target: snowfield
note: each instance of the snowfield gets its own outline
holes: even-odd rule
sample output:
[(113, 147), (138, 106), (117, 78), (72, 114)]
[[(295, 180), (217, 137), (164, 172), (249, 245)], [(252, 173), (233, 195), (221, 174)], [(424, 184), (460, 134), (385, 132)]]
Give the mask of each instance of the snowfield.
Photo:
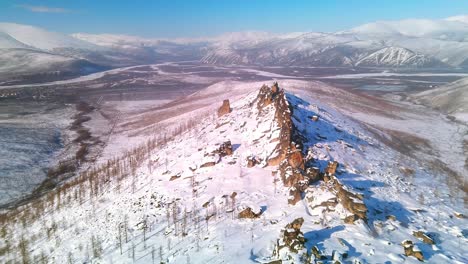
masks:
[[(106, 149), (141, 148), (131, 152), (105, 150), (99, 162), (102, 166), (90, 170), (83, 181), (46, 196), (42, 201), (23, 208), (23, 212), (3, 218), (0, 242), (0, 262), (25, 259), (37, 263), (270, 263), (281, 230), (294, 219), (302, 217), (306, 251), (310, 252), (315, 245), (321, 251), (324, 263), (334, 263), (339, 256), (343, 263), (420, 263), (416, 258), (404, 256), (403, 240), (411, 240), (422, 253), (427, 263), (468, 263), (467, 247), (466, 194), (443, 180), (451, 177), (446, 171), (427, 167), (426, 157), (422, 159), (417, 155), (406, 155), (392, 144), (391, 130), (404, 129), (407, 134), (420, 134), (432, 144), (437, 136), (447, 140), (455, 128), (448, 123), (437, 123), (440, 130), (424, 131), (429, 128), (403, 121), (412, 117), (409, 111), (398, 117), (398, 106), (390, 106), (317, 82), (282, 80), (278, 85), (285, 90), (295, 129), (305, 140), (303, 154), (313, 159), (313, 164), (323, 172), (329, 161), (339, 162), (336, 176), (346, 189), (361, 196), (367, 209), (367, 221), (358, 220), (353, 224), (344, 223), (345, 209), (339, 206), (327, 214), (316, 206), (332, 199), (334, 194), (323, 190), (321, 181), (308, 186), (303, 199), (295, 205), (288, 204), (289, 190), (278, 178), (278, 166), (267, 166), (267, 159), (276, 155), (280, 125), (275, 118), (276, 108), (271, 104), (260, 110), (255, 100), (263, 82), (220, 82), (167, 107), (181, 108), (180, 114), (153, 123), (160, 129), (152, 131), (144, 120), (158, 120), (165, 110), (148, 110), (144, 115), (132, 113), (130, 105), (123, 105), (122, 109), (128, 109), (128, 118), (116, 127), (117, 135), (110, 137)], [(455, 150), (451, 156), (449, 149), (456, 146), (435, 146), (440, 152), (441, 163), (456, 164), (453, 169), (462, 175), (467, 171), (452, 158), (464, 156)], [(223, 99), (230, 99), (231, 112), (219, 117), (215, 113)], [(216, 152), (226, 140), (232, 143), (232, 155), (222, 155)], [(432, 246), (413, 236), (413, 231), (421, 231), (434, 240)], [(259, 218), (239, 219), (239, 213), (249, 207)], [(136, 132), (134, 141), (126, 141), (129, 131)], [(247, 159), (258, 158), (258, 163), (251, 167)], [(436, 134), (446, 128), (450, 133)], [(319, 116), (316, 122), (311, 116)], [(294, 263), (284, 259), (282, 263)]]

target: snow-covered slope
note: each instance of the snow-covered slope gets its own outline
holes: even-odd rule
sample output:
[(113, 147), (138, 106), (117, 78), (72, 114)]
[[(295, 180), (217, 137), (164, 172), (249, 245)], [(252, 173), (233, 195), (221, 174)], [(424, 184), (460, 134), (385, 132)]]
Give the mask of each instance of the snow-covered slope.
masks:
[(451, 115), (463, 121), (468, 123), (468, 77), (460, 80), (438, 88), (419, 93), (413, 96), (416, 100), (422, 103), (441, 110), (446, 113)]
[(140, 48), (146, 46), (155, 46), (161, 43), (163, 40), (153, 39), (147, 39), (139, 37), (133, 36), (122, 35), (106, 34), (94, 34), (80, 33), (76, 33), (71, 35), (73, 37), (77, 39), (85, 41), (100, 46), (119, 48)]
[[(97, 47), (89, 42), (82, 41), (67, 35), (48, 31), (43, 29), (27, 25), (16, 24), (12, 23), (0, 23), (0, 34), (6, 35), (15, 40), (25, 45), (38, 49), (44, 50), (51, 51), (57, 48), (92, 49)], [(0, 48), (9, 48), (2, 45), (4, 43), (0, 43)]]
[(387, 47), (372, 53), (361, 59), (354, 64), (357, 66), (370, 66), (393, 67), (423, 68), (435, 68), (445, 66), (440, 61), (434, 58), (421, 54), (415, 53), (409, 50), (404, 48), (394, 47)]
[(66, 63), (70, 63), (74, 61), (73, 58), (57, 55), (45, 52), (32, 50), (22, 49), (0, 49), (0, 72), (6, 72), (29, 73), (34, 72), (38, 69), (42, 69), (46, 71), (53, 69), (57, 70), (59, 65), (65, 65)]
[[(179, 126), (174, 131), (164, 123), (157, 123), (161, 137), (140, 142), (141, 146), (117, 159), (108, 155), (109, 161), (101, 160), (98, 166), (34, 205), (17, 214), (2, 218), (4, 229), (0, 246), (4, 249), (8, 240), (9, 250), (0, 255), (1, 261), (16, 259), (44, 260), (49, 263), (79, 262), (146, 263), (158, 262), (173, 263), (268, 263), (278, 258), (274, 251), (283, 228), (294, 219), (301, 217), (305, 220), (300, 228), (306, 241), (303, 246), (310, 252), (315, 245), (328, 264), (337, 259), (352, 263), (375, 263), (388, 260), (397, 263), (420, 263), (416, 258), (405, 256), (401, 242), (411, 239), (429, 263), (465, 263), (467, 259), (463, 246), (466, 242), (466, 220), (454, 211), (463, 210), (463, 205), (455, 201), (449, 205), (439, 201), (439, 196), (448, 197), (445, 186), (441, 181), (434, 190), (431, 168), (424, 168), (410, 156), (405, 156), (382, 142), (385, 131), (376, 132), (335, 108), (327, 100), (338, 98), (359, 102), (359, 98), (344, 91), (315, 82), (284, 81), (279, 87), (289, 88), (286, 93), (258, 91), (262, 83), (220, 83), (186, 98), (186, 102), (195, 105), (211, 98), (231, 98), (231, 104), (217, 115), (214, 106), (204, 107), (213, 113), (200, 115), (200, 111), (182, 113), (171, 120)], [(318, 169), (322, 174), (331, 160), (339, 162), (337, 171), (309, 183), (300, 181), (305, 196), (291, 196), (297, 186), (285, 186), (303, 173), (301, 168)], [(366, 208), (366, 217), (349, 222), (350, 205), (362, 199)], [(413, 231), (421, 232), (436, 244), (426, 244), (415, 237)], [(298, 259), (304, 257), (291, 251), (286, 254)], [(126, 144), (121, 140), (109, 144)], [(300, 152), (304, 159), (295, 160)], [(425, 180), (412, 183), (412, 178)], [(292, 138), (283, 137), (291, 131)], [(275, 166), (272, 160), (281, 161)], [(282, 152), (286, 146), (290, 152)]]
[[(375, 56), (374, 52), (386, 49), (405, 49), (418, 55), (406, 65), (410, 67), (446, 68), (452, 66), (460, 66), (465, 67), (468, 63), (468, 25), (461, 16), (442, 20), (412, 19), (397, 21), (380, 21), (363, 25), (349, 30), (332, 33), (311, 33), (287, 35), (272, 35), (260, 34), (249, 41), (226, 41), (221, 45), (215, 42), (210, 45), (203, 61), (209, 63), (257, 64), (270, 65), (275, 64), (302, 65), (343, 66), (358, 65), (361, 59), (368, 56)], [(398, 66), (401, 62), (398, 57), (386, 56), (390, 59), (383, 65), (380, 61), (366, 60), (366, 65), (374, 67), (387, 67)]]
[(352, 29), (346, 32), (357, 34), (361, 36), (376, 37), (387, 36), (398, 36), (398, 35), (410, 37), (427, 37), (437, 39), (459, 41), (464, 41), (468, 40), (467, 36), (468, 34), (468, 24), (452, 18), (448, 20), (413, 19), (402, 20), (398, 21), (381, 21), (365, 24)]

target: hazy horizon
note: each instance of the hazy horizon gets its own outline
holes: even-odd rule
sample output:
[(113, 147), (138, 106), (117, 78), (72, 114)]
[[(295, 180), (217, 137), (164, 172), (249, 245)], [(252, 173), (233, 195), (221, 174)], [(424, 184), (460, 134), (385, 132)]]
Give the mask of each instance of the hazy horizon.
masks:
[(0, 16), (3, 22), (31, 25), (66, 34), (79, 33), (128, 35), (149, 38), (198, 38), (218, 36), (224, 33), (250, 31), (270, 32), (278, 34), (296, 32), (334, 32), (344, 30), (375, 21), (389, 21), (407, 19), (442, 19), (468, 13), (468, 2), (458, 1), (444, 1), (434, 0), (421, 2), (417, 1), (381, 1), (373, 3), (366, 2), (332, 1), (321, 2), (311, 1), (247, 1), (234, 2), (218, 1), (204, 1), (203, 3), (191, 1), (157, 1), (136, 5), (130, 1), (114, 1), (110, 4), (106, 2), (85, 1), (75, 2), (51, 1), (19, 1), (7, 0), (0, 3)]

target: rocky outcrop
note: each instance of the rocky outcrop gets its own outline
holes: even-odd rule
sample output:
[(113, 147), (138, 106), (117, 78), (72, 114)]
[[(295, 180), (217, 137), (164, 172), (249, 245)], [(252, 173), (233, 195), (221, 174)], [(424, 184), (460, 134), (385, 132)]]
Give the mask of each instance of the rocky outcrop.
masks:
[(223, 143), (222, 143), (219, 148), (215, 151), (213, 152), (221, 157), (229, 156), (232, 155), (233, 151), (233, 150), (232, 146), (231, 141), (227, 141)]
[[(324, 186), (333, 194), (336, 203), (341, 204), (350, 214), (345, 218), (345, 222), (352, 223), (359, 219), (366, 221), (367, 217), (367, 209), (365, 205), (362, 201), (362, 197), (350, 191), (341, 184), (335, 176), (339, 165), (337, 161), (330, 161), (322, 174), (318, 167), (309, 167), (312, 160), (304, 158), (303, 151), (303, 142), (305, 140), (295, 128), (292, 120), (293, 110), (288, 101), (286, 95), (283, 90), (279, 88), (278, 83), (274, 83), (271, 88), (265, 85), (262, 86), (257, 96), (256, 101), (257, 107), (260, 113), (267, 107), (273, 104), (275, 111), (275, 120), (280, 130), (279, 137), (274, 151), (266, 161), (268, 166), (278, 166), (278, 170), (282, 181), (285, 187), (289, 187), (288, 203), (294, 205), (302, 199), (304, 191), (308, 188), (309, 184), (316, 182), (323, 179), (328, 183)], [(249, 160), (248, 167), (256, 165)], [(318, 121), (318, 116), (314, 116), (311, 120)], [(333, 204), (333, 201), (326, 201), (327, 204)]]
[(247, 160), (247, 167), (249, 168), (253, 167), (261, 162), (257, 157), (251, 155), (246, 158)]
[(424, 257), (422, 253), (416, 245), (415, 246), (411, 240), (406, 240), (402, 242), (402, 245), (404, 249), (404, 252), (405, 256), (412, 256), (416, 258), (420, 261), (424, 261)]
[(302, 225), (304, 222), (304, 218), (298, 218), (293, 221), (285, 226), (280, 232), (280, 238), (276, 242), (276, 244), (272, 253), (272, 256), (266, 259), (263, 259), (258, 262), (265, 263), (312, 263), (311, 256), (307, 250), (306, 245), (305, 247), (306, 240), (302, 231), (301, 230)]
[(230, 103), (228, 99), (227, 99), (225, 100), (224, 100), (222, 105), (218, 110), (218, 117), (220, 117), (231, 112)]
[(254, 212), (251, 207), (247, 207), (239, 212), (238, 217), (242, 219), (245, 218), (251, 219), (258, 218), (260, 217), (261, 213), (261, 211), (257, 212)]
[(302, 194), (309, 182), (304, 176), (306, 172), (305, 164), (301, 146), (293, 141), (294, 128), (292, 120), (292, 111), (283, 89), (279, 87), (278, 83), (274, 83), (271, 88), (265, 85), (260, 90), (256, 100), (258, 108), (260, 112), (266, 107), (273, 104), (275, 109), (275, 120), (278, 125), (280, 130), (279, 137), (276, 141), (278, 142), (274, 151), (267, 161), (267, 166), (279, 166), (279, 173), (284, 186), (291, 187), (288, 202), (293, 205), (302, 199)]
[(329, 161), (327, 166), (325, 170), (325, 174), (331, 176), (331, 175), (335, 175), (338, 165), (339, 165), (338, 162), (334, 161)]
[(289, 194), (288, 201), (289, 204), (294, 205), (298, 202), (302, 200), (302, 191), (295, 187), (291, 187), (289, 190)]
[(291, 149), (292, 140), (291, 139), (293, 127), (291, 117), (291, 112), (284, 90), (280, 89), (276, 82), (271, 88), (265, 85), (262, 86), (256, 99), (258, 111), (262, 112), (263, 109), (271, 104), (273, 104), (275, 108), (275, 120), (280, 128), (280, 134), (276, 148), (274, 154), (269, 158), (267, 162), (268, 166), (277, 166), (282, 161), (286, 158), (288, 153)]
[(423, 242), (427, 244), (431, 245), (435, 244), (434, 240), (428, 235), (422, 231), (413, 231), (413, 236), (414, 236), (419, 239)]
[(308, 183), (311, 184), (318, 181), (323, 178), (320, 172), (319, 168), (315, 167), (310, 167), (306, 169), (305, 174), (306, 179), (310, 182)]
[(317, 215), (321, 216), (324, 211), (329, 212), (343, 211), (335, 209), (340, 205), (347, 213), (339, 215), (344, 219), (344, 223), (354, 223), (356, 220), (361, 219), (367, 222), (367, 208), (362, 199), (363, 197), (359, 194), (354, 193), (349, 190), (334, 176), (330, 176), (329, 178), (325, 178), (325, 181), (317, 186), (311, 187), (307, 189), (306, 200), (311, 213)]
[(201, 165), (200, 164), (200, 168), (211, 167), (217, 164), (215, 163), (217, 162), (211, 161), (207, 162), (206, 162)]
[(287, 258), (287, 255), (291, 253), (297, 254), (306, 249), (305, 244), (306, 240), (302, 231), (300, 230), (304, 222), (304, 218), (298, 218), (293, 221), (285, 226), (281, 231), (280, 237), (277, 241), (276, 247), (275, 248), (273, 254), (276, 258), (281, 259)]
[(344, 222), (351, 223), (359, 219), (367, 221), (367, 209), (366, 205), (362, 201), (363, 197), (360, 195), (354, 193), (347, 189), (336, 177), (332, 176), (331, 183), (336, 193), (336, 197), (338, 198), (338, 202), (343, 205), (343, 207), (349, 211), (352, 215), (346, 218)]

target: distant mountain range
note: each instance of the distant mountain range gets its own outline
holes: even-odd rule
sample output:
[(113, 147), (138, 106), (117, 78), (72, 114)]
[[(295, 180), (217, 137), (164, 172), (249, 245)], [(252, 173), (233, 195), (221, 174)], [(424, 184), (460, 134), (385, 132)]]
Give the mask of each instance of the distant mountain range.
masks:
[(9, 23), (0, 23), (0, 76), (15, 76), (53, 73), (57, 75), (66, 74), (77, 75), (109, 68), (168, 61), (187, 60), (199, 60), (204, 63), (217, 64), (279, 66), (375, 67), (409, 69), (441, 69), (468, 68), (468, 16), (458, 16), (440, 20), (412, 19), (397, 21), (382, 21), (366, 24), (349, 30), (332, 33), (302, 33), (274, 34), (263, 32), (242, 32), (228, 33), (217, 37), (193, 39), (149, 39), (131, 36), (104, 34), (97, 35), (80, 33), (69, 35), (51, 32), (36, 27)]

